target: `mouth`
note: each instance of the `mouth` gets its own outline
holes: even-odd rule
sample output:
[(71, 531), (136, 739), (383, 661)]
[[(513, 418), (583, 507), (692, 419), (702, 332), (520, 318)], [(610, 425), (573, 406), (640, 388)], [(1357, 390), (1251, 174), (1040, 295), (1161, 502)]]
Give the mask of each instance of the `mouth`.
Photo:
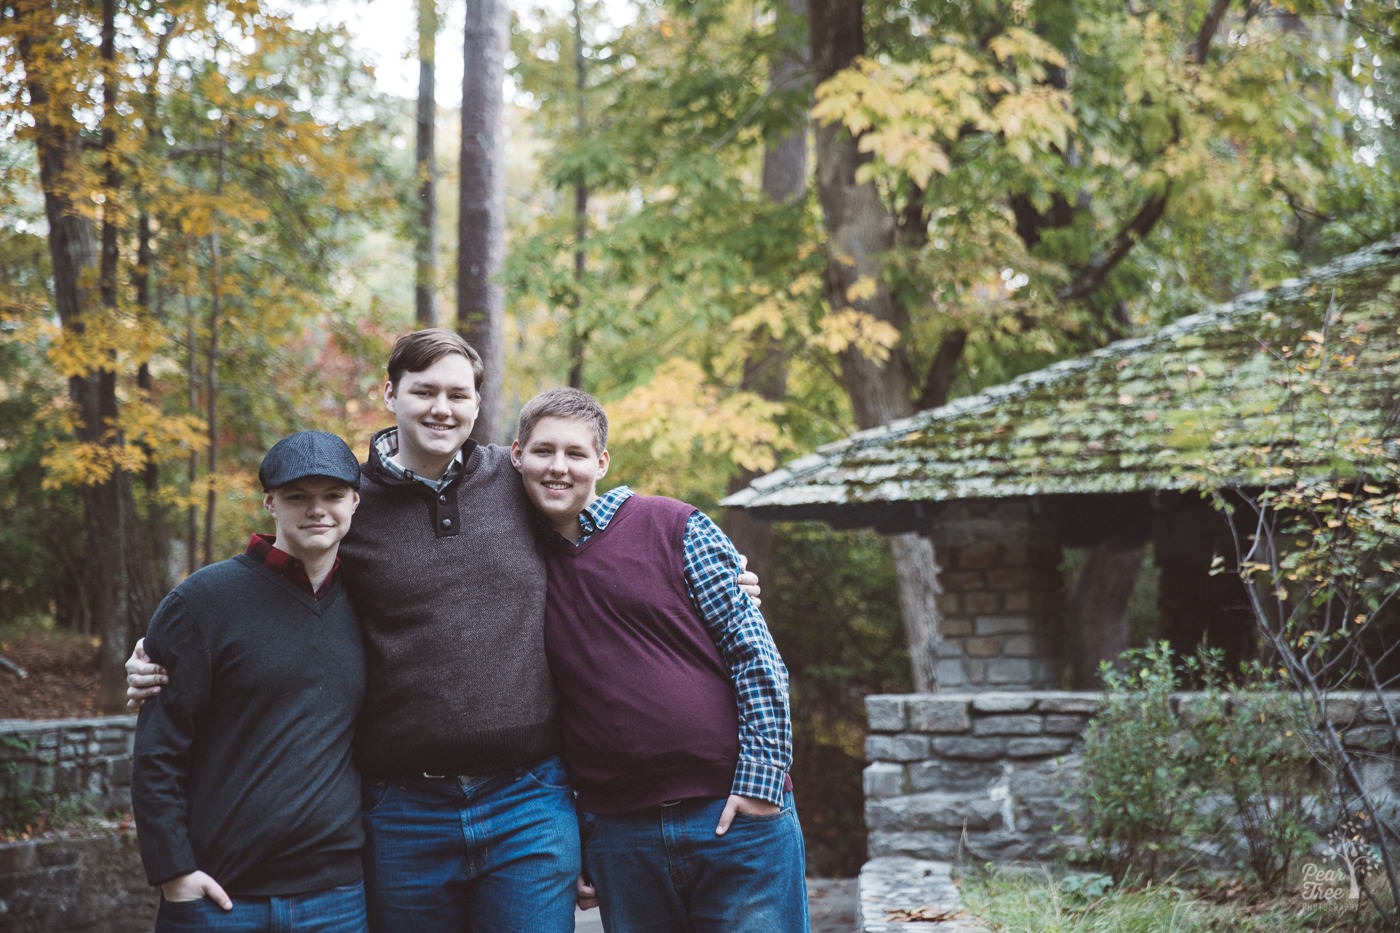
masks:
[(455, 429), (456, 424), (432, 423), (422, 423), (422, 426), (431, 433), (448, 433)]
[(570, 484), (558, 481), (543, 481), (541, 484), (544, 488), (556, 491), (563, 491), (570, 488)]

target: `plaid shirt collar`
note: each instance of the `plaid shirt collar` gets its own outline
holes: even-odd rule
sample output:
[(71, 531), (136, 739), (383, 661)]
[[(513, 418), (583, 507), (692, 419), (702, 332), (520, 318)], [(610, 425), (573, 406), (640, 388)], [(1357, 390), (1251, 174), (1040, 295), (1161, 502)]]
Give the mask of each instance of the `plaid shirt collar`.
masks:
[(399, 450), (397, 428), (390, 428), (378, 435), (374, 441), (373, 450), (383, 471), (395, 479), (420, 482), (436, 492), (440, 492), (461, 475), (464, 469), (465, 448), (458, 451), (440, 479), (432, 479), (419, 475), (403, 466), (395, 459)]
[(578, 543), (581, 543), (593, 534), (605, 529), (620, 507), (633, 493), (625, 484), (600, 495), (579, 514), (578, 519), (582, 533)]
[(275, 546), (275, 536), (258, 533), (253, 533), (245, 552), (248, 557), (278, 574), (317, 600), (321, 599), (339, 578), (341, 566), (339, 556), (335, 561), (330, 572), (318, 590), (313, 589), (303, 562)]

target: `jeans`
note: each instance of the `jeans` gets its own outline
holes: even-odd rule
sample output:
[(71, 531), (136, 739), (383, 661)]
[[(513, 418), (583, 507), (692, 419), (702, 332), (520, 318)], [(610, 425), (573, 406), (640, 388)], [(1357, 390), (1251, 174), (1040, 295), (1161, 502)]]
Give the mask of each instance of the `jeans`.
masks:
[(558, 758), (550, 758), (532, 768), (477, 776), (418, 777), (397, 781), (364, 781), (365, 866), (369, 917), (375, 933), (573, 933), (575, 882), (580, 869), (578, 823), (564, 767)]
[(226, 912), (209, 899), (175, 902), (161, 899), (155, 923), (155, 933), (284, 933), (364, 933), (367, 929), (365, 887), (361, 881), (327, 890), (299, 895), (263, 897), (232, 896), (233, 908)]
[(603, 927), (610, 933), (671, 933), (676, 930), (703, 933), (803, 933), (809, 929), (804, 842), (791, 794), (786, 795), (782, 810), (772, 817), (737, 816), (725, 836), (715, 836), (715, 828), (727, 800), (720, 798), (686, 800), (626, 815), (583, 814), (584, 868), (597, 889)]

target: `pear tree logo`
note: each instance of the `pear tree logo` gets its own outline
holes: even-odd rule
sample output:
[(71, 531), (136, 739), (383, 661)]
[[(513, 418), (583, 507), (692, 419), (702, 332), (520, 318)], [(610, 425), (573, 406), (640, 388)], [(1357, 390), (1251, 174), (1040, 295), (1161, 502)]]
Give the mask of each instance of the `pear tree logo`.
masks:
[(1323, 852), (1331, 864), (1308, 863), (1303, 866), (1302, 895), (1306, 901), (1339, 901), (1345, 898), (1354, 903), (1359, 900), (1362, 885), (1367, 877), (1380, 869), (1380, 860), (1369, 836), (1369, 816), (1363, 812), (1350, 813), (1328, 834)]

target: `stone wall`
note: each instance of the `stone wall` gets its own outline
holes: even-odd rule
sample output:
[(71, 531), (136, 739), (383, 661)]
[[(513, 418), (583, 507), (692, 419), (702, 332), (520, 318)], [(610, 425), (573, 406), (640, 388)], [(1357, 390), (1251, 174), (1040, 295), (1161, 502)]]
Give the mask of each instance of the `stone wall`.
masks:
[[(869, 858), (903, 857), (948, 861), (1049, 861), (1084, 844), (1070, 832), (1068, 816), (1078, 778), (1085, 727), (1102, 702), (1102, 693), (1032, 692), (868, 696), (868, 731), (864, 777), (865, 811)], [(1349, 693), (1329, 697), (1328, 716), (1355, 746), (1392, 749), (1367, 763), (1363, 776), (1376, 798), (1393, 806), (1400, 802), (1400, 776), (1386, 714), (1375, 700)], [(1173, 697), (1178, 712), (1189, 709), (1193, 693)], [(1400, 710), (1400, 695), (1389, 696), (1392, 715)]]
[(868, 696), (867, 768), (864, 773), (865, 812), (869, 858), (897, 856), (951, 861), (965, 859), (999, 862), (1039, 858), (1066, 841), (1058, 828), (1063, 807), (1062, 792), (1076, 777), (1083, 729), (1100, 702), (1101, 693), (1018, 692), (888, 696)]
[(135, 716), (45, 721), (0, 720), (0, 830), (19, 836), (30, 829), (56, 825), (63, 829), (34, 838), (0, 844), (0, 930), (53, 933), (130, 933), (151, 928), (156, 902), (155, 890), (146, 884), (133, 830), (125, 822), (108, 818), (128, 812)]
[(133, 830), (112, 828), (83, 835), (0, 844), (0, 930), (27, 933), (133, 933), (151, 930), (158, 898), (155, 889), (146, 884)]
[(946, 691), (1050, 689), (1062, 686), (1064, 662), (1059, 624), (1063, 587), (1059, 570), (1060, 551), (1053, 524), (1026, 502), (959, 502), (948, 505), (941, 519), (925, 533), (935, 545), (939, 566), (939, 609), (942, 615), (937, 672), (940, 688)]
[(21, 830), (40, 822), (41, 817), (62, 822), (89, 816), (107, 816), (128, 811), (135, 715), (100, 718), (44, 721), (0, 720), (0, 832)]

